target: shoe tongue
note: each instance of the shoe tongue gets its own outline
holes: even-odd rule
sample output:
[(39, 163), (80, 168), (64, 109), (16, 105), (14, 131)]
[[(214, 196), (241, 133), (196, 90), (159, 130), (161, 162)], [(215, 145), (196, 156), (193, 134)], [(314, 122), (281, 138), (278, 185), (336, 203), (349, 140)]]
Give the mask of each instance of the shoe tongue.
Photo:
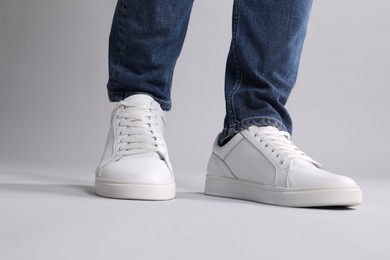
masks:
[(151, 96), (143, 94), (135, 94), (130, 96), (123, 100), (126, 102), (130, 102), (145, 103), (150, 103), (154, 101), (154, 100)]

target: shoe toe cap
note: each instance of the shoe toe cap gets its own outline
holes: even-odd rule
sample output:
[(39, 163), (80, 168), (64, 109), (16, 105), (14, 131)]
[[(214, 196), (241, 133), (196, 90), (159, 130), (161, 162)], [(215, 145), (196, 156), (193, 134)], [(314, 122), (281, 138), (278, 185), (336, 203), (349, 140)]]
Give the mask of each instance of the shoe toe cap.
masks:
[(321, 169), (308, 162), (299, 160), (292, 160), (289, 171), (289, 178), (288, 180), (290, 188), (322, 188), (326, 189), (341, 188), (359, 188), (355, 181), (348, 177), (331, 173)]
[(174, 182), (172, 174), (165, 162), (163, 160), (159, 160), (147, 158), (133, 158), (130, 160), (122, 159), (118, 161), (111, 162), (104, 167), (101, 171), (99, 176), (96, 176), (98, 180), (106, 182), (120, 183), (143, 184), (147, 184), (151, 185), (156, 184), (170, 184)]

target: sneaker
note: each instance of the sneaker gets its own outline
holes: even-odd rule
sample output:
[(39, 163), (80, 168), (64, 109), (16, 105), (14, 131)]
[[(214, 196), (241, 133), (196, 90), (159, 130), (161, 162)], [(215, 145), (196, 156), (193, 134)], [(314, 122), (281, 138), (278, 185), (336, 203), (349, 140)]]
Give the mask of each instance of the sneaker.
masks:
[(354, 206), (362, 203), (362, 194), (360, 189), (352, 179), (331, 173), (321, 169), (321, 165), (301, 151), (291, 142), (289, 133), (282, 131), (270, 126), (263, 127), (253, 126), (237, 134), (227, 143), (221, 147), (215, 141), (208, 165), (206, 179), (205, 194), (254, 201), (268, 204), (295, 207), (349, 206)]
[(118, 103), (112, 114), (110, 129), (108, 135), (105, 149), (100, 164), (96, 171), (95, 190), (98, 195), (106, 197), (125, 199), (152, 200), (167, 200), (172, 199), (175, 195), (175, 184), (166, 146), (163, 135), (165, 120), (164, 113), (159, 105), (152, 97), (142, 94), (133, 95)]

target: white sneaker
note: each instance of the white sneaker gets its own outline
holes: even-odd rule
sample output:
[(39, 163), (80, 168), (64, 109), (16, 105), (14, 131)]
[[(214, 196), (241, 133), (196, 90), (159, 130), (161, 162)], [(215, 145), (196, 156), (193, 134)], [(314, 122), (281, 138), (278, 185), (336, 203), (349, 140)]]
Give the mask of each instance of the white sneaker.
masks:
[(206, 179), (205, 194), (247, 200), (276, 205), (296, 207), (337, 206), (354, 206), (362, 203), (362, 194), (360, 189), (352, 179), (322, 170), (320, 165), (301, 151), (291, 142), (289, 133), (282, 131), (270, 126), (262, 127), (253, 126), (237, 134), (227, 143), (221, 147), (215, 141), (208, 165)]
[(126, 199), (153, 200), (165, 200), (172, 199), (175, 195), (175, 184), (166, 146), (163, 135), (165, 120), (164, 114), (160, 106), (152, 97), (142, 94), (133, 95), (118, 103), (112, 114), (111, 124), (107, 139), (106, 146), (102, 157), (101, 162), (96, 171), (95, 191), (98, 195), (106, 197)]

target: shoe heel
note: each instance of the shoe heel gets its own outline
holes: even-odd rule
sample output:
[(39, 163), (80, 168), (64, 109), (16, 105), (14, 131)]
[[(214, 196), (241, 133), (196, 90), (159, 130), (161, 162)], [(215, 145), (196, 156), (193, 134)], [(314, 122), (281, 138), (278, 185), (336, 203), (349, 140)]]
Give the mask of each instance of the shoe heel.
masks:
[(235, 177), (231, 172), (230, 170), (226, 165), (219, 157), (212, 153), (209, 160), (207, 167), (207, 173), (206, 177), (209, 176), (218, 176), (231, 178), (235, 178)]
[(251, 194), (250, 187), (244, 185), (235, 179), (231, 178), (215, 176), (206, 176), (205, 189), (204, 193), (207, 195), (222, 197), (241, 199), (248, 200), (254, 200), (250, 195)]

